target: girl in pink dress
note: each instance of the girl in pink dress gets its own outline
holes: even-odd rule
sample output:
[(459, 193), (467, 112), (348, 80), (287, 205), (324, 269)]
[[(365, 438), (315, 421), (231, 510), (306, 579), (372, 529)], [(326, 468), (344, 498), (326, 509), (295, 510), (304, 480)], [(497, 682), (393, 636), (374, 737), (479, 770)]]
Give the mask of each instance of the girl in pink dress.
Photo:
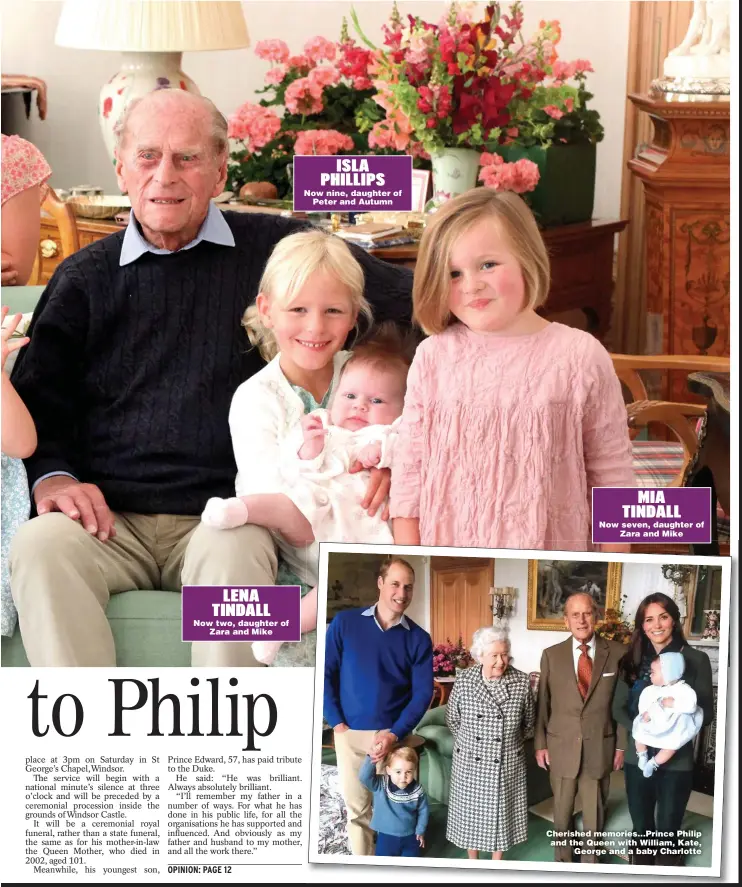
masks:
[(549, 259), (538, 228), (526, 203), (514, 193), (478, 188), (448, 202), (435, 214), (422, 239), (413, 288), (414, 317), (429, 336), (419, 347), (412, 364), (392, 470), (391, 510), (396, 544), (412, 544), (529, 549), (586, 550), (591, 547), (591, 490), (597, 486), (635, 486), (622, 390), (607, 351), (591, 334), (540, 318), (535, 309), (545, 301), (549, 288)]

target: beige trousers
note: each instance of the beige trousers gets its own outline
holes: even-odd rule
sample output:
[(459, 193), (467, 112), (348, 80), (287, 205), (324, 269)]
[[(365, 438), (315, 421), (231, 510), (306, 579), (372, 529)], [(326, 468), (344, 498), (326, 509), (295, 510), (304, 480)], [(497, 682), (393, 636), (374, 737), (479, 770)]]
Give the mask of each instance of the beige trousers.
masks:
[[(579, 794), (583, 820), (583, 828), (588, 832), (602, 832), (604, 824), (605, 807), (610, 785), (610, 775), (597, 780), (580, 774), (576, 779), (559, 777), (551, 775), (550, 780), (554, 797), (554, 830), (558, 832), (570, 831), (573, 827), (573, 815), (576, 799)], [(567, 847), (555, 847), (555, 861), (560, 862), (572, 862), (572, 849), (567, 841)], [(596, 863), (599, 857), (594, 854), (581, 854), (574, 859), (578, 862)]]
[(353, 855), (374, 855), (374, 841), (373, 832), (370, 827), (373, 796), (359, 780), (358, 775), (361, 766), (373, 743), (377, 731), (371, 730), (347, 730), (333, 735), (341, 788), (347, 809), (349, 838)]
[[(19, 614), (19, 624), (28, 658), (31, 666), (115, 666), (116, 660), (114, 642), (105, 611), (111, 594), (134, 589), (162, 589), (179, 591), (183, 585), (274, 585), (278, 558), (269, 531), (250, 525), (226, 531), (209, 528), (193, 516), (115, 514), (116, 536), (103, 544), (84, 530), (80, 523), (58, 512), (37, 517), (23, 524), (12, 541), (9, 562), (12, 594)], [(257, 666), (249, 642), (200, 642), (192, 646), (192, 664), (198, 667)]]

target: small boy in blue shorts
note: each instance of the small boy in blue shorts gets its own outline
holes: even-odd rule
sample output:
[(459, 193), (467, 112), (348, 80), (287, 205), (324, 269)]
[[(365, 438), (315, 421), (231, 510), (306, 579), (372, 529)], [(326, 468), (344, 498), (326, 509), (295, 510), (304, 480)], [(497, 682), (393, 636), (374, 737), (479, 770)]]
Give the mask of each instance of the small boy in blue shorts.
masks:
[(417, 781), (418, 757), (413, 748), (401, 747), (391, 751), (385, 761), (385, 776), (376, 774), (376, 766), (367, 755), (359, 773), (359, 779), (373, 794), (373, 813), (370, 825), (377, 833), (376, 856), (416, 857), (420, 855), (420, 851), (425, 845), (424, 836), (429, 816), (428, 800), (424, 789)]

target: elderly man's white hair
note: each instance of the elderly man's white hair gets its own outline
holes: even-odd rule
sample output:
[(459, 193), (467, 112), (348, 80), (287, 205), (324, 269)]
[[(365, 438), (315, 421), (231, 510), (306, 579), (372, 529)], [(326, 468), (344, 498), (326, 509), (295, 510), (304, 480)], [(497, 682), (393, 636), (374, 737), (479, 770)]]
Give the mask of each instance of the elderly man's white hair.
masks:
[(127, 134), (130, 118), (137, 107), (146, 99), (153, 96), (170, 98), (174, 96), (182, 96), (184, 101), (189, 101), (196, 105), (201, 105), (210, 116), (211, 128), (211, 136), (215, 155), (220, 157), (227, 153), (229, 144), (228, 139), (228, 124), (226, 119), (211, 100), (199, 94), (189, 93), (172, 87), (153, 91), (141, 97), (132, 100), (127, 106), (122, 117), (115, 126), (114, 131), (117, 151), (122, 148)]
[(471, 654), (475, 661), (480, 662), (483, 655), (486, 649), (494, 644), (503, 642), (507, 644), (508, 652), (510, 651), (510, 640), (507, 630), (490, 626), (484, 626), (474, 633), (472, 641)]

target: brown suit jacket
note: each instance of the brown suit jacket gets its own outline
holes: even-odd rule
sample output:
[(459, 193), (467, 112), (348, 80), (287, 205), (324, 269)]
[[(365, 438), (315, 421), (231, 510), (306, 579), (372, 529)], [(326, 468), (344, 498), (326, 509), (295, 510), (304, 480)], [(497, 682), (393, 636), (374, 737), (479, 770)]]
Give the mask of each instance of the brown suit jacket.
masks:
[(578, 689), (573, 656), (572, 636), (567, 640), (544, 650), (541, 659), (537, 714), (534, 745), (536, 750), (549, 749), (550, 771), (557, 777), (576, 778), (579, 774), (598, 779), (611, 774), (616, 747), (625, 751), (627, 738), (625, 727), (616, 724), (612, 717), (612, 701), (618, 677), (618, 663), (625, 651), (623, 645), (597, 637), (590, 688), (584, 702)]

